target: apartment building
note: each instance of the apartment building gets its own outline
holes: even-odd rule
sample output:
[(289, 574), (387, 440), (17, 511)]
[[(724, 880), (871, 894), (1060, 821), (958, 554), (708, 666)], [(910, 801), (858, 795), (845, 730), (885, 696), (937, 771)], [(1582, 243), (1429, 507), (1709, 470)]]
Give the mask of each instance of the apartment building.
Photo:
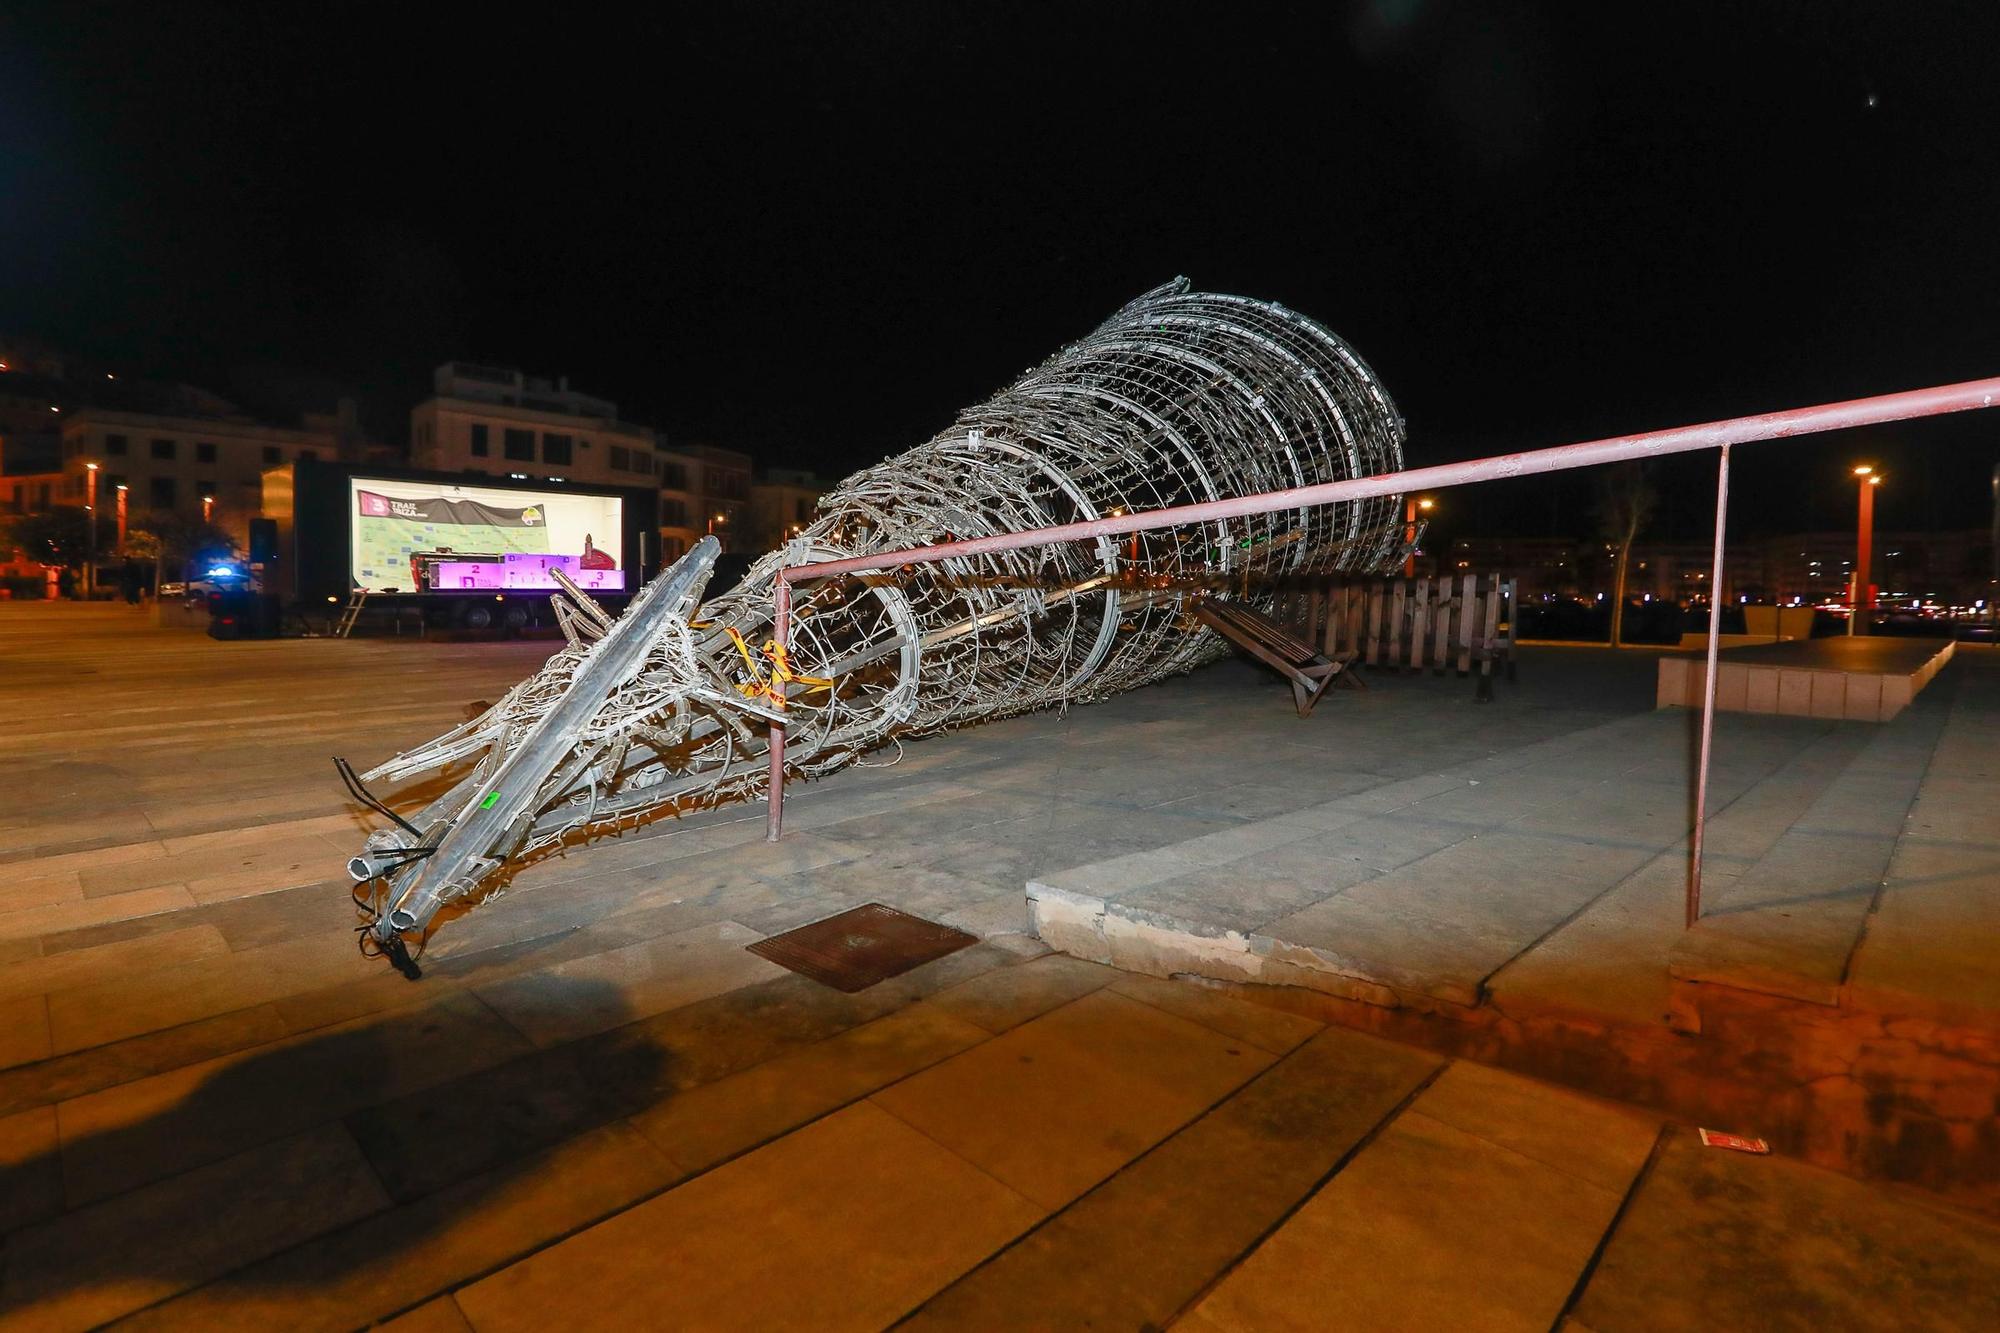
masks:
[(759, 550), (774, 549), (809, 524), (815, 515), (819, 499), (830, 486), (811, 472), (769, 468), (752, 484), (750, 513), (751, 539)]
[(768, 548), (758, 545), (751, 518), (753, 462), (748, 454), (708, 445), (690, 445), (663, 449), (660, 454), (662, 560), (673, 560), (703, 535), (715, 535), (725, 552), (757, 554)]
[(61, 433), (60, 482), (55, 503), (83, 506), (92, 494), (91, 471), (96, 470), (95, 494), (102, 512), (109, 512), (119, 485), (128, 487), (127, 504), (135, 522), (147, 513), (168, 512), (191, 518), (206, 517), (247, 545), (249, 520), (260, 512), (262, 472), (267, 468), (304, 459), (333, 459), (340, 455), (340, 432), (333, 417), (320, 417), (304, 428), (278, 427), (242, 416), (188, 416), (90, 406), (66, 413)]
[(566, 376), (552, 380), (529, 377), (518, 370), (452, 361), (434, 370), (434, 395), (412, 409), (410, 460), (415, 467), (442, 471), (480, 473), (523, 480), (554, 480), (603, 485), (644, 486), (656, 485), (662, 472), (653, 430), (620, 419), (616, 403), (571, 389)]

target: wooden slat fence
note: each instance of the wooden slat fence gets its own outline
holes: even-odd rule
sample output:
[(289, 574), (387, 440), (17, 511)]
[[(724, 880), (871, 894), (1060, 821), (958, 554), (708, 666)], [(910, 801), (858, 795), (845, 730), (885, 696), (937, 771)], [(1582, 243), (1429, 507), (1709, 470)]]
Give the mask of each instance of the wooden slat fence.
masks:
[(1515, 678), (1515, 580), (1498, 575), (1469, 573), (1445, 577), (1356, 579), (1336, 577), (1289, 586), (1276, 592), (1273, 618), (1296, 627), (1304, 638), (1330, 657), (1354, 651), (1356, 665), (1382, 671), (1476, 674), (1475, 697), (1483, 701), (1492, 698), (1492, 679), (1497, 668)]

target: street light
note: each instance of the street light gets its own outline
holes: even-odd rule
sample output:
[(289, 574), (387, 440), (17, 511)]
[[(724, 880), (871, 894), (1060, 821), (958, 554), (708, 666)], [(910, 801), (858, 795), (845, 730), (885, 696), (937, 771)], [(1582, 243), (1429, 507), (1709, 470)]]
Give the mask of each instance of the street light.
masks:
[(1434, 501), (1427, 497), (1408, 496), (1406, 503), (1406, 524), (1405, 535), (1406, 555), (1403, 568), (1403, 576), (1408, 577), (1414, 573), (1415, 544), (1417, 539), (1417, 522), (1420, 511), (1427, 514), (1434, 506)]
[[(1127, 558), (1129, 562), (1136, 564), (1138, 559), (1139, 532), (1135, 531), (1130, 534), (1127, 548), (1128, 552)], [(1121, 517), (1127, 512), (1124, 506), (1116, 506), (1107, 511), (1107, 517)]]
[(122, 553), (127, 537), (128, 515), (128, 486), (121, 482), (116, 488), (117, 547)]
[(96, 526), (97, 522), (95, 508), (99, 463), (87, 461), (87, 493), (86, 502), (87, 526), (87, 558), (84, 583), (86, 601), (90, 600), (94, 592), (96, 541)]
[(1874, 491), (1883, 478), (1871, 465), (1857, 465), (1851, 471), (1857, 481), (1859, 495), (1857, 537), (1857, 553), (1854, 569), (1850, 616), (1848, 631), (1850, 635), (1866, 635), (1870, 629), (1864, 619), (1873, 609), (1874, 593), (1870, 578)]

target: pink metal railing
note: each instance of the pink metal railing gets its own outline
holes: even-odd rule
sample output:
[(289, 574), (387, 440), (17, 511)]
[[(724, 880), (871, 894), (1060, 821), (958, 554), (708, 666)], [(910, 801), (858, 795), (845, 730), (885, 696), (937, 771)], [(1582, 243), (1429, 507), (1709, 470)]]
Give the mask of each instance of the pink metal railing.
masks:
[[(1992, 407), (2000, 394), (1998, 377), (1497, 456), (1029, 530), (780, 568), (774, 587), (774, 639), (780, 650), (789, 648), (791, 584), (802, 581), (1013, 550), (1047, 543), (1084, 540), (1419, 490), (1429, 490), (1709, 449), (1720, 449), (1706, 674), (1686, 917), (1690, 926), (1698, 919), (1716, 681), (1730, 446)], [(774, 723), (770, 732), (767, 838), (776, 842), (782, 829), (784, 727)]]

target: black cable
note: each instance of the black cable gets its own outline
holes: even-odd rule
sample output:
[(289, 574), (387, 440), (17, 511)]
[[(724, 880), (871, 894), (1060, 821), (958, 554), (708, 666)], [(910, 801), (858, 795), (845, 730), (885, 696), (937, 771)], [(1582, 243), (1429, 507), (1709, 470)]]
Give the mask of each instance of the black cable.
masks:
[(422, 843), (422, 836), (416, 828), (367, 790), (344, 757), (334, 756), (333, 760), (337, 770), (349, 792), (355, 799), (391, 820), (418, 842)]

